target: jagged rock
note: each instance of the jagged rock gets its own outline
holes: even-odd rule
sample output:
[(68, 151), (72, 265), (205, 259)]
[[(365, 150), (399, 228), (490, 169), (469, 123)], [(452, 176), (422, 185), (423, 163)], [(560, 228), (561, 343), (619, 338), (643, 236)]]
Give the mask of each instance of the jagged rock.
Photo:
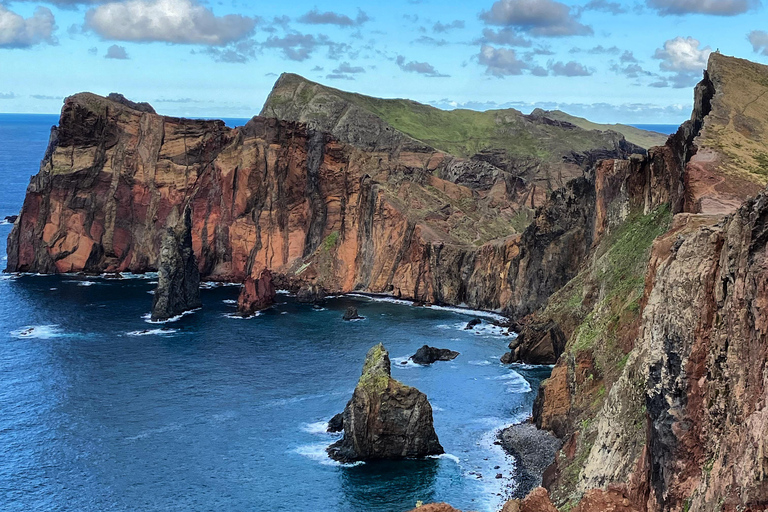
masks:
[(179, 226), (167, 228), (161, 246), (158, 273), (158, 283), (153, 298), (151, 317), (153, 321), (165, 320), (201, 306), (199, 287), (200, 283), (200, 276), (195, 256), (192, 247), (191, 226), (191, 208), (186, 208)]
[(435, 503), (425, 504), (413, 509), (408, 512), (461, 512), (460, 510), (456, 509), (448, 504), (443, 502), (439, 503)]
[(410, 359), (415, 363), (423, 365), (428, 365), (438, 361), (449, 361), (455, 359), (460, 353), (449, 349), (443, 349), (432, 347), (424, 344)]
[(567, 338), (554, 320), (549, 322), (527, 324), (516, 338), (511, 341), (509, 345), (510, 351), (502, 356), (501, 362), (505, 364), (516, 362), (524, 362), (528, 364), (555, 364), (565, 348)]
[(343, 431), (344, 426), (343, 413), (338, 413), (329, 420), (327, 428), (327, 432), (334, 433)]
[(299, 289), (296, 295), (296, 300), (301, 303), (307, 303), (316, 304), (324, 301), (326, 296), (325, 291), (321, 286), (314, 284), (310, 284), (304, 286)]
[(348, 321), (359, 319), (363, 319), (364, 317), (358, 315), (358, 311), (356, 307), (350, 306), (346, 309), (346, 310), (343, 316), (343, 320)]
[(391, 377), (389, 354), (381, 343), (368, 350), (362, 374), (353, 394), (343, 413), (344, 437), (327, 449), (328, 453), (333, 459), (345, 462), (361, 460), (392, 459), (423, 456), (444, 453), (434, 429), (431, 406), (425, 394), (415, 388), (404, 385)]
[(11, 224), (14, 224), (16, 221), (18, 217), (18, 215), (9, 215), (11, 216), (6, 216), (4, 220), (7, 222)]
[(470, 320), (465, 327), (465, 330), (470, 330), (474, 328), (476, 326), (481, 324), (482, 322), (480, 319), (476, 318), (471, 320)]
[(250, 275), (244, 282), (237, 300), (237, 308), (239, 313), (243, 316), (251, 316), (256, 312), (270, 307), (274, 302), (276, 296), (276, 292), (272, 277), (272, 273), (267, 269), (263, 269), (257, 279), (253, 279)]

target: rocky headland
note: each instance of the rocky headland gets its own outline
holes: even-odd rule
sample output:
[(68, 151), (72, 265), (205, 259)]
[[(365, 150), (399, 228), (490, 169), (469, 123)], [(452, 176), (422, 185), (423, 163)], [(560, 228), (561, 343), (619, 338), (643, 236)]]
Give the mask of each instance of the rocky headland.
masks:
[[(504, 510), (659, 511), (763, 510), (768, 502), (767, 328), (768, 216), (768, 67), (713, 52), (702, 81), (695, 87), (692, 117), (662, 145), (643, 150), (615, 132), (586, 130), (558, 115), (539, 112), (447, 113), (405, 100), (379, 100), (324, 87), (293, 75), (281, 75), (261, 114), (240, 128), (230, 129), (220, 122), (169, 118), (128, 100), (83, 93), (67, 98), (39, 171), (32, 180), (8, 241), (8, 270), (39, 273), (161, 271), (167, 228), (181, 211), (189, 211), (189, 245), (201, 279), (239, 282), (255, 279), (266, 269), (302, 300), (314, 303), (329, 293), (357, 291), (385, 294), (427, 303), (462, 305), (504, 312), (521, 330), (503, 361), (555, 364), (550, 378), (542, 384), (533, 408), (533, 423), (563, 443), (544, 473), (540, 459), (524, 463), (535, 487), (524, 500), (508, 502)], [(352, 399), (334, 428), (343, 427), (345, 437), (329, 451), (337, 459), (386, 458), (440, 452), (426, 396), (391, 379), (386, 350), (374, 347)], [(403, 404), (420, 411), (418, 429), (393, 412)], [(385, 431), (399, 433), (391, 439), (378, 435)]]
[[(328, 448), (328, 453), (333, 459), (344, 462), (363, 460), (396, 459), (442, 454), (443, 450), (433, 426), (432, 409), (426, 395), (415, 388), (404, 385), (391, 377), (391, 365), (388, 353), (382, 344), (377, 344), (367, 353), (361, 376), (350, 400), (342, 413), (341, 425), (344, 433), (342, 438)], [(336, 425), (338, 420), (331, 420)]]

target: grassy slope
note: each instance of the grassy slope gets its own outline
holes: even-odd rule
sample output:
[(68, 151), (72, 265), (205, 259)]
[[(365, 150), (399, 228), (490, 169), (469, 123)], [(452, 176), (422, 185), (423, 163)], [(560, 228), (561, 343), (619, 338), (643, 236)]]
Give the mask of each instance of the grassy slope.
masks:
[(602, 131), (611, 130), (623, 134), (628, 141), (646, 149), (656, 146), (664, 145), (669, 136), (656, 132), (644, 130), (631, 126), (617, 123), (611, 124), (605, 124), (595, 123), (583, 118), (571, 115), (559, 110), (548, 111), (537, 109), (546, 117), (556, 120), (569, 122), (586, 130), (595, 130)]
[(712, 112), (706, 119), (702, 132), (698, 139), (699, 146), (711, 148), (727, 156), (728, 160), (724, 165), (724, 171), (761, 184), (768, 184), (768, 122), (764, 121), (768, 118), (768, 66), (741, 59), (712, 54), (709, 66), (710, 75), (718, 91), (712, 103)]
[[(294, 90), (300, 83), (304, 82), (304, 88), (289, 101), (307, 106), (318, 95), (333, 95), (372, 113), (396, 129), (433, 147), (461, 157), (469, 157), (482, 150), (490, 148), (507, 150), (514, 157), (533, 157), (545, 160), (558, 160), (571, 151), (585, 151), (598, 148), (612, 148), (615, 137), (601, 132), (579, 129), (568, 129), (528, 121), (522, 113), (514, 109), (494, 110), (482, 112), (463, 109), (448, 111), (404, 99), (380, 99), (330, 88), (307, 80), (297, 75), (284, 75), (279, 82), (284, 90)], [(268, 99), (264, 110), (290, 100), (273, 92)]]

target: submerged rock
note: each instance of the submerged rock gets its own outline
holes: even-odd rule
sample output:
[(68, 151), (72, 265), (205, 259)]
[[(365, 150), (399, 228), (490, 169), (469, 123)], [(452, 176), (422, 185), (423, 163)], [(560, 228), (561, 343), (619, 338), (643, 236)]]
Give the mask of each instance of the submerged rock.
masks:
[(197, 308), (201, 306), (199, 287), (200, 283), (200, 275), (192, 246), (191, 225), (191, 209), (186, 207), (180, 227), (168, 227), (162, 241), (158, 271), (158, 284), (154, 294), (151, 317), (155, 321), (166, 320), (187, 311)]
[(480, 319), (476, 318), (471, 320), (466, 324), (465, 330), (470, 330), (474, 328), (476, 326), (482, 323)]
[(368, 350), (362, 374), (354, 392), (343, 413), (344, 437), (327, 449), (329, 457), (342, 462), (381, 459), (399, 459), (409, 457), (417, 457), (445, 453), (433, 428), (432, 409), (426, 395), (415, 388), (404, 385), (391, 377), (389, 354), (381, 343)]
[(343, 317), (343, 320), (349, 321), (351, 320), (361, 319), (365, 318), (358, 315), (358, 311), (356, 307), (351, 306), (347, 308)]
[(417, 351), (410, 359), (415, 363), (423, 365), (428, 365), (438, 361), (449, 361), (455, 359), (460, 353), (449, 349), (443, 349), (427, 346), (429, 345), (425, 345), (420, 348)]
[(244, 282), (239, 295), (237, 308), (239, 313), (243, 316), (248, 316), (252, 315), (256, 312), (270, 307), (274, 302), (276, 292), (271, 273), (268, 269), (263, 269), (257, 279), (250, 276)]

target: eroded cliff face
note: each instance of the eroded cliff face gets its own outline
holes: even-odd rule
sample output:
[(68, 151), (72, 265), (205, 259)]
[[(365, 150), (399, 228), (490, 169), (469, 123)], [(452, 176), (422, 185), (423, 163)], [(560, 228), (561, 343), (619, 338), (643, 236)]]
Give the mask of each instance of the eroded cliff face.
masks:
[[(744, 61), (713, 54), (705, 78), (696, 88), (694, 114), (663, 147), (650, 150), (648, 158), (598, 164), (596, 172), (610, 179), (597, 180), (598, 215), (595, 224), (595, 245), (577, 276), (550, 297), (545, 307), (528, 319), (532, 327), (554, 323), (568, 340), (550, 379), (542, 386), (533, 411), (537, 425), (553, 431), (566, 442), (543, 478), (552, 501), (561, 508), (584, 510), (763, 510), (767, 503), (765, 441), (768, 430), (764, 411), (766, 382), (765, 285), (768, 202), (758, 175), (735, 171), (729, 143), (746, 135), (738, 126), (740, 115), (755, 116), (749, 125), (758, 127), (764, 118), (739, 106), (754, 100), (756, 87), (768, 91), (768, 68), (750, 64), (740, 73)], [(711, 133), (716, 133), (721, 145), (702, 173), (700, 156), (716, 151)], [(762, 135), (749, 144), (765, 144)], [(743, 94), (734, 97), (734, 82)]]

